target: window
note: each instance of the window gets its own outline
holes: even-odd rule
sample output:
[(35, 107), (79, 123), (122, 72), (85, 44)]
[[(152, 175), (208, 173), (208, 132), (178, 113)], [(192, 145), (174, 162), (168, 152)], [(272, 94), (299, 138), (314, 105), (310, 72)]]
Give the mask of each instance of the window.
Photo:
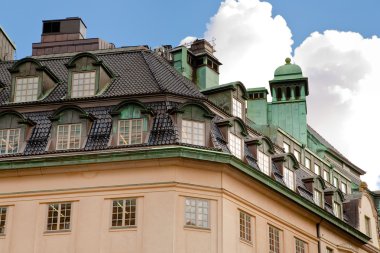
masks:
[(341, 189), (344, 194), (347, 194), (347, 184), (345, 182), (341, 182)]
[(240, 239), (250, 242), (251, 242), (251, 216), (243, 212), (240, 212)]
[(300, 156), (301, 156), (299, 151), (295, 150), (294, 151), (294, 155), (297, 161), (299, 162), (300, 160)]
[(322, 195), (320, 191), (318, 190), (314, 190), (314, 200), (315, 204), (316, 204), (321, 207), (322, 207)]
[(37, 101), (39, 77), (27, 77), (25, 78), (16, 78), (15, 93), (14, 98), (14, 102), (20, 102)]
[(290, 87), (287, 87), (286, 90), (286, 100), (289, 100), (291, 97), (291, 91)]
[(278, 101), (282, 99), (282, 90), (283, 89), (279, 88), (278, 87), (276, 97)]
[(234, 98), (233, 97), (233, 101), (232, 112), (233, 116), (237, 117), (242, 118), (242, 104), (241, 102)]
[(284, 142), (283, 141), (283, 145), (284, 151), (285, 153), (289, 153), (290, 149), (290, 145)]
[(284, 168), (284, 181), (287, 187), (294, 191), (295, 190), (294, 179), (294, 172), (285, 167)]
[(208, 228), (209, 226), (209, 200), (190, 198), (186, 198), (185, 201), (185, 225), (189, 226), (193, 226), (203, 228)]
[(7, 211), (7, 207), (0, 207), (0, 235), (6, 234), (5, 233), (5, 227), (6, 219)]
[(333, 183), (334, 187), (336, 187), (337, 189), (338, 185), (338, 178), (336, 177), (333, 178)]
[(72, 76), (71, 97), (75, 98), (80, 97), (86, 97), (95, 95), (95, 71), (90, 71), (88, 72), (77, 72), (72, 74)]
[(267, 175), (270, 175), (270, 161), (269, 156), (265, 154), (259, 150), (258, 151), (258, 165), (262, 172), (263, 172)]
[(326, 253), (333, 253), (333, 250), (330, 248), (326, 248)]
[(81, 136), (81, 124), (69, 124), (67, 125), (58, 125), (57, 130), (57, 140), (56, 149), (59, 150), (74, 149), (78, 149), (80, 148)]
[(295, 240), (296, 253), (306, 253), (306, 246), (307, 244), (303, 241), (297, 238)]
[(0, 130), (0, 154), (13, 154), (18, 152), (19, 146), (20, 133), (20, 129), (2, 129), (4, 130)]
[(316, 164), (314, 164), (314, 170), (315, 174), (320, 175), (320, 166)]
[(48, 214), (47, 227), (47, 231), (51, 231), (68, 230), (70, 229), (71, 211), (71, 203), (53, 203), (48, 205)]
[(242, 158), (242, 142), (241, 138), (238, 137), (231, 133), (229, 133), (229, 148), (232, 154), (240, 159)]
[(298, 100), (299, 99), (301, 95), (300, 91), (300, 87), (298, 86), (296, 86), (295, 89), (295, 96)]
[(366, 216), (365, 217), (365, 234), (370, 237), (371, 235), (371, 227), (370, 218)]
[(310, 169), (310, 166), (311, 162), (309, 158), (305, 158), (305, 167), (308, 169)]
[(142, 143), (143, 129), (143, 119), (131, 119), (129, 120), (119, 120), (118, 123), (118, 145), (125, 145), (138, 144)]
[(197, 145), (204, 146), (205, 144), (205, 123), (201, 122), (182, 120), (182, 142)]
[(269, 226), (269, 253), (280, 253), (280, 233), (279, 229), (276, 228), (272, 226)]
[(329, 175), (330, 173), (328, 171), (324, 170), (323, 173), (323, 179), (328, 182), (329, 182)]
[(136, 199), (124, 199), (120, 200), (114, 200), (112, 203), (112, 227), (122, 227), (135, 226), (136, 224)]
[(341, 205), (339, 203), (335, 202), (333, 204), (333, 212), (336, 217), (341, 218)]

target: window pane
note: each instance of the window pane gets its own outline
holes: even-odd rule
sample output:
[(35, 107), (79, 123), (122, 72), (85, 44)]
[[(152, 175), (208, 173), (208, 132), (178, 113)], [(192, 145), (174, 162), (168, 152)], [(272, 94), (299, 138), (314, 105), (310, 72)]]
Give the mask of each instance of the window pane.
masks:
[(285, 153), (289, 153), (290, 149), (290, 145), (284, 142), (283, 141), (283, 145), (284, 151)]
[(90, 71), (92, 72), (83, 72), (73, 73), (72, 84), (71, 90), (72, 89), (71, 95), (73, 98), (78, 97), (85, 97), (94, 96), (95, 94), (95, 71)]
[(5, 130), (0, 130), (0, 154), (13, 154), (18, 152), (19, 146), (20, 133), (20, 129), (3, 129)]
[(269, 252), (272, 253), (280, 253), (280, 245), (279, 230), (276, 228), (272, 226), (269, 226)]
[(285, 183), (287, 187), (293, 190), (295, 190), (294, 176), (294, 172), (285, 167), (284, 168), (284, 176), (283, 178)]
[(300, 160), (300, 152), (296, 150), (294, 150), (294, 155), (297, 161), (299, 162)]
[(70, 228), (71, 212), (71, 203), (54, 203), (48, 205), (47, 229), (49, 231), (65, 230), (69, 230)]
[(314, 201), (317, 205), (322, 207), (322, 195), (320, 191), (316, 190), (314, 190)]
[(320, 169), (319, 165), (315, 164), (314, 165), (314, 170), (315, 174), (320, 175)]
[(251, 216), (243, 212), (240, 212), (240, 238), (242, 239), (250, 242), (251, 240)]
[(56, 148), (57, 150), (74, 149), (79, 149), (81, 145), (81, 124), (73, 124), (69, 125), (58, 125), (57, 128), (57, 139)]
[(195, 145), (204, 146), (205, 144), (205, 123), (203, 122), (199, 122), (186, 120), (182, 120), (182, 141), (183, 143), (187, 143)]
[(143, 131), (143, 119), (132, 119), (130, 120), (119, 120), (118, 131), (118, 145), (125, 145), (138, 144), (142, 143)]
[(306, 244), (305, 242), (301, 240), (296, 238), (295, 243), (296, 243), (295, 247), (296, 245), (296, 253), (306, 253)]
[(305, 159), (305, 167), (309, 169), (310, 169), (310, 159), (306, 158)]
[(112, 214), (111, 221), (112, 227), (136, 226), (136, 199), (124, 199), (122, 200), (114, 200), (112, 203)]
[(232, 112), (233, 116), (237, 117), (242, 118), (242, 103), (236, 99), (235, 98), (231, 99), (233, 100)]
[(265, 154), (259, 150), (258, 151), (258, 165), (262, 172), (263, 172), (267, 175), (270, 175), (270, 161), (269, 156)]
[(186, 198), (185, 201), (185, 225), (207, 228), (209, 227), (208, 217), (209, 215), (209, 204), (207, 200), (200, 199)]
[(26, 78), (16, 78), (15, 92), (14, 101), (17, 102), (22, 102), (35, 101), (37, 100), (38, 90), (38, 84), (39, 78), (37, 77), (30, 77)]
[(6, 214), (7, 216), (7, 207), (0, 207), (0, 234), (4, 234), (5, 232)]
[(242, 158), (242, 142), (241, 138), (238, 137), (231, 133), (229, 133), (229, 138), (228, 142), (229, 148), (232, 154), (240, 159)]

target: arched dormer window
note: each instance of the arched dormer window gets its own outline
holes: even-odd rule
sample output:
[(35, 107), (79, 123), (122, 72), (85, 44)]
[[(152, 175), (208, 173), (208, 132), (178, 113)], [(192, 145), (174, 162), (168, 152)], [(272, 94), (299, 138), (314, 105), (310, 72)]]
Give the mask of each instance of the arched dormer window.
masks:
[(330, 188), (330, 189), (325, 190), (324, 194), (325, 196), (325, 202), (328, 206), (328, 207), (332, 209), (333, 214), (340, 219), (344, 218), (343, 217), (343, 205), (344, 197), (342, 192), (338, 189), (334, 189)]
[(181, 131), (181, 142), (194, 145), (205, 146), (209, 146), (210, 140), (210, 134), (211, 120), (214, 116), (210, 110), (206, 106), (201, 103), (197, 102), (189, 102), (182, 105), (178, 108), (177, 121), (180, 127)]
[(24, 58), (24, 59), (17, 61), (9, 70), (12, 75), (12, 87), (10, 101), (13, 102), (27, 102), (41, 100), (47, 96), (56, 86), (59, 81), (59, 79), (50, 71), (48, 67), (42, 65), (37, 59), (31, 58)]
[(68, 97), (72, 98), (89, 97), (95, 96), (101, 94), (111, 82), (111, 81), (114, 76), (111, 70), (96, 56), (90, 53), (84, 52), (86, 53), (80, 53), (76, 55), (66, 64), (65, 64), (69, 71), (69, 76), (68, 80), (69, 86), (69, 92)]
[(31, 126), (35, 123), (27, 119), (21, 114), (15, 111), (5, 111), (0, 113), (0, 155), (9, 154), (21, 153), (25, 147), (28, 134)]
[(296, 175), (295, 170), (299, 169), (299, 164), (297, 160), (293, 154), (289, 153), (285, 154), (278, 154), (273, 156), (272, 159), (275, 163), (277, 167), (280, 171), (282, 175), (285, 185), (290, 189), (294, 191), (296, 191)]
[(80, 149), (84, 147), (86, 142), (87, 137), (93, 121), (95, 117), (89, 113), (86, 112), (81, 108), (77, 106), (63, 106), (56, 111), (50, 118), (52, 122), (52, 131), (50, 143), (50, 149), (55, 150), (61, 150)]
[(258, 136), (260, 137), (254, 137), (249, 140), (245, 141), (246, 144), (249, 150), (253, 155), (256, 158), (257, 164), (260, 170), (264, 173), (269, 176), (271, 176), (272, 170), (272, 162), (271, 155), (274, 154), (274, 147), (272, 142), (268, 137), (262, 136)]
[(326, 187), (325, 182), (322, 178), (321, 176), (314, 176), (316, 177), (312, 177), (303, 179), (304, 184), (308, 191), (313, 194), (313, 197), (314, 203), (322, 208), (324, 208), (324, 201), (325, 203), (324, 196), (324, 191)]
[(111, 114), (113, 118), (113, 137), (111, 140), (112, 145), (134, 145), (139, 144), (146, 143), (148, 137), (148, 129), (150, 128), (152, 119), (153, 113), (150, 109), (146, 108), (145, 105), (137, 101), (126, 101), (121, 103), (115, 107)]

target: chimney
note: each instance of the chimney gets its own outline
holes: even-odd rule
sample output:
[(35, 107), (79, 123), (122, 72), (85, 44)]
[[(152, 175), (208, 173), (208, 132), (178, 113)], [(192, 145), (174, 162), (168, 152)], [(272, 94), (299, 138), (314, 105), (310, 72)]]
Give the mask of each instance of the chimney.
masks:
[(44, 20), (42, 29), (41, 42), (39, 43), (33, 43), (32, 50), (32, 55), (34, 56), (66, 53), (97, 50), (104, 49), (110, 49), (116, 47), (111, 43), (109, 43), (98, 38), (93, 38), (87, 39), (86, 34), (87, 28), (81, 18), (77, 17), (70, 17), (65, 19), (51, 20)]

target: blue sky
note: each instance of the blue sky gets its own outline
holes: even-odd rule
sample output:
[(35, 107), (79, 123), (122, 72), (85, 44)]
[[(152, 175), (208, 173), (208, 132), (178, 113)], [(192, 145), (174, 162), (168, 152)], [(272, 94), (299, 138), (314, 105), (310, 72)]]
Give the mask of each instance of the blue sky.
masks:
[[(212, 0), (194, 0), (190, 1), (178, 0), (166, 0), (162, 1), (152, 0), (146, 0), (132, 1), (128, 0), (100, 1), (96, 4), (92, 1), (80, 1), (68, 0), (59, 2), (50, 0), (30, 1), (3, 1), (1, 5), (2, 13), (0, 19), (0, 24), (15, 42), (17, 46), (17, 58), (21, 58), (31, 54), (31, 43), (40, 41), (41, 29), (41, 20), (63, 18), (73, 16), (81, 16), (88, 28), (88, 37), (100, 37), (119, 46), (128, 45), (147, 44), (153, 47), (162, 44), (175, 44), (188, 35), (202, 37), (210, 18), (216, 13), (220, 5), (220, 1)], [(376, 0), (355, 1), (339, 0), (330, 1), (326, 0), (313, 1), (295, 0), (268, 0), (273, 6), (273, 15), (283, 15), (292, 31), (294, 43), (293, 48), (297, 46), (313, 31), (323, 31), (327, 29), (335, 29), (343, 31), (356, 31), (367, 37), (375, 34), (380, 35), (380, 16), (378, 12), (380, 8), (380, 1)]]

